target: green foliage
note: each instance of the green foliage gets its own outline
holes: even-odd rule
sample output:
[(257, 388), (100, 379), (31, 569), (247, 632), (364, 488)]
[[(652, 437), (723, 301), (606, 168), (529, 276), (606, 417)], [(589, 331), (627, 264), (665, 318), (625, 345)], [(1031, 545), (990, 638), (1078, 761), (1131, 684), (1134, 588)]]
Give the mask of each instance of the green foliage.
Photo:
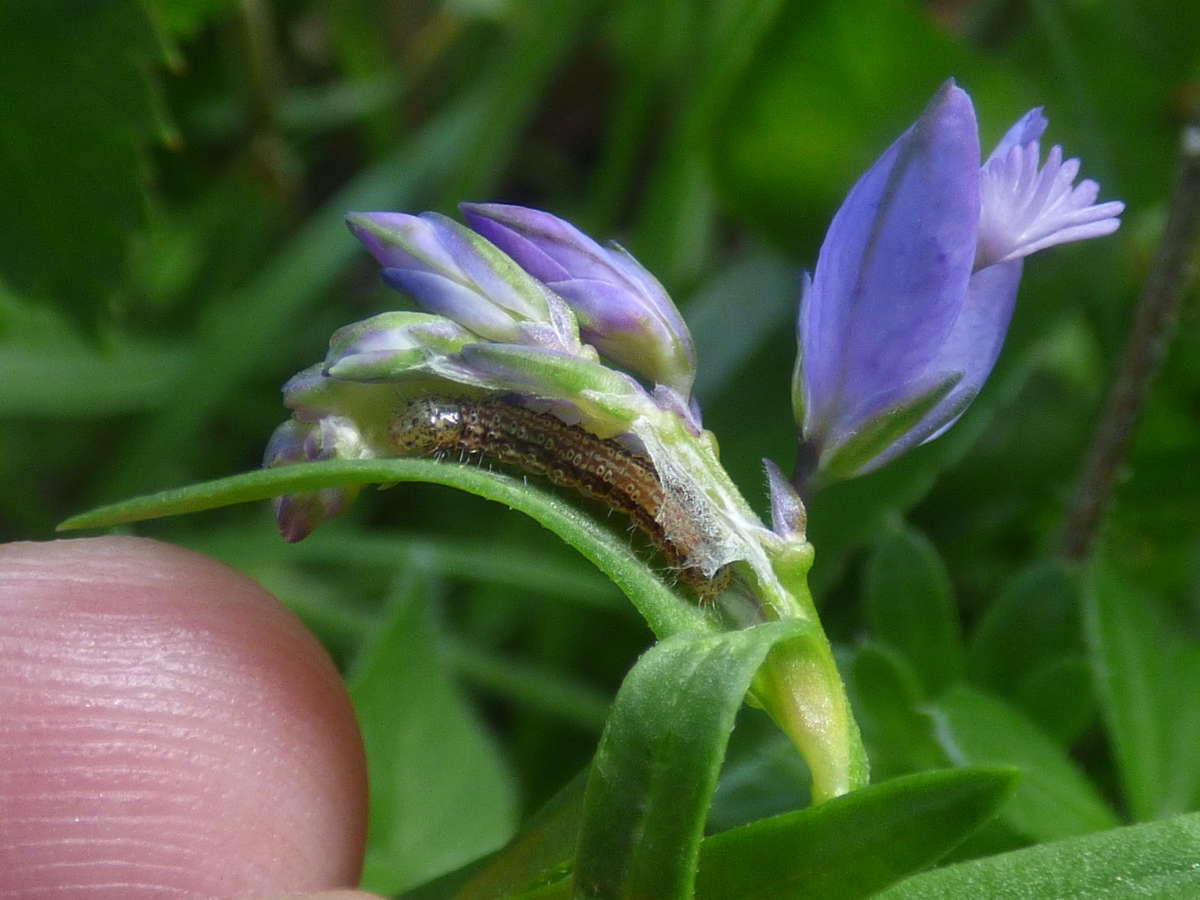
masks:
[(865, 617), (872, 635), (902, 653), (919, 672), (922, 696), (933, 695), (962, 677), (964, 665), (961, 630), (948, 575), (936, 551), (924, 537), (910, 530), (902, 530), (885, 538), (875, 549), (866, 569)]
[(1200, 714), (1193, 701), (1200, 689), (1200, 649), (1195, 642), (1168, 635), (1154, 619), (1151, 601), (1144, 593), (1128, 587), (1102, 556), (1092, 567), (1085, 596), (1086, 631), (1101, 710), (1109, 735), (1125, 798), (1134, 819), (1146, 820), (1193, 808), (1200, 797), (1200, 773), (1196, 765), (1196, 748), (1200, 739)]
[[(438, 634), (428, 607), (428, 583), (414, 573), (396, 588), (384, 622), (348, 673), (348, 687), (363, 729), (371, 796), (370, 847), (363, 874), (364, 887), (387, 894), (415, 886), (467, 863), (506, 841), (516, 826), (516, 797), (511, 775), (506, 770), (494, 744), (452, 682), (438, 647)], [(455, 842), (444, 840), (447, 833), (455, 833)], [(470, 808), (471, 816), (463, 817), (460, 810)]]
[(1200, 891), (1200, 875), (1194, 863), (1200, 848), (1200, 814), (1191, 814), (1151, 824), (1118, 829), (1091, 836), (1062, 841), (946, 868), (915, 877), (877, 896), (891, 900), (955, 900), (962, 897), (983, 896), (1000, 900), (1038, 900), (1045, 897), (1112, 900), (1133, 896), (1185, 899)]
[(773, 623), (712, 636), (681, 635), (658, 644), (641, 659), (623, 683), (595, 757), (586, 790), (574, 871), (574, 896), (603, 898), (691, 896), (706, 810), (713, 790), (735, 715), (752, 680), (772, 646), (802, 630), (794, 623)]
[(145, 160), (150, 143), (171, 136), (155, 94), (153, 68), (163, 61), (164, 46), (136, 0), (89, 4), (57, 0), (16, 0), (0, 7), (0, 33), (7, 35), (5, 52), (0, 55), (0, 81), (4, 86), (0, 114), (4, 135), (0, 142), (0, 194), (5, 198), (0, 215), (0, 273), (17, 287), (95, 324), (118, 289), (131, 235), (146, 223)]

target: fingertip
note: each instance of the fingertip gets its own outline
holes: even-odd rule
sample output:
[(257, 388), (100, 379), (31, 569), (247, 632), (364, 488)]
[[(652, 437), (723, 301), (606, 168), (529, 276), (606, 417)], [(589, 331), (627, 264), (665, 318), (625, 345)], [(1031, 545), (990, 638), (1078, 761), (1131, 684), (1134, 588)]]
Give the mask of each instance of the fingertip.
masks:
[(217, 562), (174, 546), (138, 538), (112, 537), (0, 546), (0, 737), (7, 750), (0, 758), (0, 815), (7, 839), (0, 845), (0, 893), (25, 889), (52, 893), (69, 885), (94, 897), (182, 896), (211, 897), (313, 890), (355, 884), (361, 862), (366, 812), (365, 772), (361, 743), (344, 687), (328, 656), (295, 617), (257, 584)]

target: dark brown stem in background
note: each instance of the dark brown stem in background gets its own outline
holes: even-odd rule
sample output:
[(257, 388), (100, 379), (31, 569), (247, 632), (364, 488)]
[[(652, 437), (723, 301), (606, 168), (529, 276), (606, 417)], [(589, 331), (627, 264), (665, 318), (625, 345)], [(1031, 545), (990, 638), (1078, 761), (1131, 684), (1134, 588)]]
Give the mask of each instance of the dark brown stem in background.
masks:
[(1183, 129), (1179, 173), (1162, 240), (1139, 299), (1134, 324), (1122, 362), (1110, 392), (1065, 520), (1059, 552), (1067, 559), (1078, 561), (1088, 557), (1108, 505), (1152, 381), (1161, 364), (1176, 322), (1179, 308), (1194, 276), (1194, 260), (1200, 237), (1200, 115)]

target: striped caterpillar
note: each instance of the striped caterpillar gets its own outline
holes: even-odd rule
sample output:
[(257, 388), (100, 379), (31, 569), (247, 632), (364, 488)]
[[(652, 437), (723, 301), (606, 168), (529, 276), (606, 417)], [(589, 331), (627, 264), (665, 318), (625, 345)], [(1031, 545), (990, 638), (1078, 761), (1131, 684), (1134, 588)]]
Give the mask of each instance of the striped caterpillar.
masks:
[(685, 505), (665, 491), (651, 462), (610, 439), (602, 439), (547, 413), (540, 413), (501, 401), (442, 397), (411, 398), (398, 410), (390, 426), (390, 436), (403, 456), (438, 456), (451, 453), (501, 465), (542, 477), (623, 513), (647, 536), (682, 582), (688, 585), (702, 602), (716, 597), (730, 584), (731, 574), (728, 564), (709, 576), (688, 561), (702, 537)]

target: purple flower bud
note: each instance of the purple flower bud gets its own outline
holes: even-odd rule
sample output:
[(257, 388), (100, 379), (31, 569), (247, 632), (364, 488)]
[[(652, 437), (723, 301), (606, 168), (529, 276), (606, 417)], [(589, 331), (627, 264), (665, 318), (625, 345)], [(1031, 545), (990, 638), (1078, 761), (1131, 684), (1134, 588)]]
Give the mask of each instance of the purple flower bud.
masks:
[(471, 226), (566, 301), (578, 317), (583, 338), (611, 360), (659, 384), (673, 388), (685, 397), (689, 397), (695, 373), (695, 348), (685, 323), (661, 284), (626, 251), (614, 243), (605, 248), (562, 219), (542, 211), (504, 204), (462, 204), (460, 208)]
[(418, 216), (390, 212), (351, 213), (346, 217), (349, 228), (383, 267), (383, 278), (389, 285), (405, 293), (430, 312), (450, 318), (484, 339), (571, 348), (578, 347), (577, 327), (558, 299), (501, 251), (469, 229), (437, 213), (424, 213)]
[[(281, 424), (271, 436), (264, 454), (263, 467), (268, 468), (296, 463), (338, 458), (355, 458), (363, 454), (357, 428), (347, 419), (328, 416), (314, 423), (302, 422), (292, 419)], [(341, 514), (352, 502), (360, 491), (357, 485), (297, 493), (275, 498), (273, 505), (280, 534), (287, 542), (297, 542), (307, 536), (321, 522)]]
[(807, 514), (802, 500), (794, 487), (785, 477), (777, 465), (771, 459), (763, 459), (764, 471), (767, 477), (772, 516), (772, 528), (779, 536), (792, 541), (806, 541)]
[(991, 372), (1008, 327), (1025, 256), (1051, 245), (1112, 233), (1118, 226), (1122, 203), (1093, 204), (1099, 188), (1090, 180), (1071, 187), (1080, 167), (1075, 159), (1064, 162), (1057, 146), (1039, 170), (1038, 140), (1047, 125), (1040, 109), (1031, 110), (1011, 128), (981, 169), (975, 115), (968, 95), (951, 82), (942, 87), (918, 120), (858, 181), (835, 216), (821, 248), (813, 279), (805, 278), (798, 321), (799, 352), (793, 383), (793, 407), (802, 432), (801, 453), (814, 469), (830, 476), (847, 477), (873, 470), (909, 447), (940, 435), (961, 415)]

